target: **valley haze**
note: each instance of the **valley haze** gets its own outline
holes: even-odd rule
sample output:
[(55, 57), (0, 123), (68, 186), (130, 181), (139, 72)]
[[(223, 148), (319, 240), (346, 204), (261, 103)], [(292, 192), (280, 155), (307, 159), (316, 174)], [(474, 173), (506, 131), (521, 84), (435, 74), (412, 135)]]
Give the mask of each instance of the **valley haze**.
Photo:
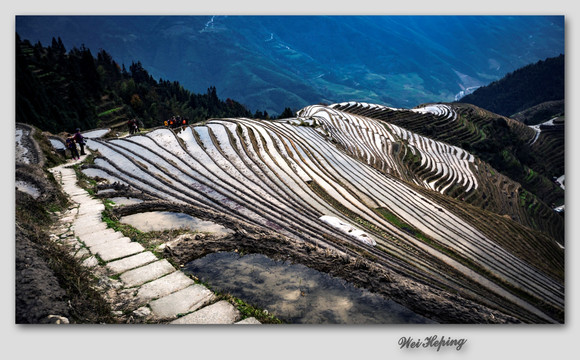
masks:
[(154, 78), (180, 82), (186, 88), (194, 92), (204, 92), (211, 86), (217, 87), (220, 98), (231, 98), (247, 106), (250, 111), (264, 110), (271, 114), (279, 114), (287, 107), (296, 110), (311, 104), (359, 101), (409, 108), (425, 102), (452, 101), (462, 94), (499, 79), (509, 72), (528, 64), (564, 53), (564, 16), (275, 16), (16, 16), (16, 32), (24, 39), (48, 45), (53, 37), (60, 37), (67, 49), (84, 45), (95, 53), (104, 48), (118, 63), (127, 66), (139, 60)]

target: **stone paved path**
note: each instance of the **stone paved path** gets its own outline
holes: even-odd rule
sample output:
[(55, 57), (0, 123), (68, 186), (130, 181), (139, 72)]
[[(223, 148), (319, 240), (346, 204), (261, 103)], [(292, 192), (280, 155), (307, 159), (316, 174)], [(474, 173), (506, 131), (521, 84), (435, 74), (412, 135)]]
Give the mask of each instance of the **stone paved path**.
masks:
[(227, 301), (216, 301), (216, 295), (204, 286), (197, 284), (180, 270), (176, 270), (166, 259), (160, 259), (137, 242), (110, 228), (101, 219), (101, 213), (105, 208), (101, 201), (93, 198), (83, 189), (76, 184), (77, 180), (74, 170), (70, 166), (84, 160), (84, 155), (80, 160), (55, 167), (49, 170), (75, 204), (61, 219), (57, 231), (60, 235), (50, 235), (53, 239), (69, 246), (70, 250), (79, 261), (108, 282), (106, 298), (110, 301), (118, 314), (131, 312), (131, 316), (140, 318), (146, 322), (177, 324), (261, 324), (255, 318), (241, 319), (241, 313)]

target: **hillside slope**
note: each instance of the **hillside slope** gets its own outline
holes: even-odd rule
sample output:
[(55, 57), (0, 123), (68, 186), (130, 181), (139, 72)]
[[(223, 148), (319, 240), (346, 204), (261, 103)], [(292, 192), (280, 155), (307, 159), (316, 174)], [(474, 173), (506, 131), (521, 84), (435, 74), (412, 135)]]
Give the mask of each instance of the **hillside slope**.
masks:
[(513, 71), (502, 78), (476, 90), (471, 94), (461, 98), (459, 102), (472, 104), (504, 116), (510, 116), (544, 102), (562, 100), (564, 99), (565, 85), (565, 56), (561, 54), (556, 57), (545, 59)]
[[(415, 142), (421, 143), (439, 141), (451, 145), (456, 153), (467, 153), (464, 148), (480, 159), (470, 159), (469, 163), (479, 182), (479, 188), (461, 186), (452, 172), (446, 177), (448, 186), (444, 187), (442, 181), (438, 184), (445, 194), (501, 215), (505, 215), (525, 225), (548, 233), (563, 244), (564, 238), (563, 219), (552, 210), (549, 204), (555, 203), (562, 204), (564, 199), (564, 191), (550, 180), (552, 176), (562, 175), (564, 158), (563, 145), (546, 152), (546, 144), (554, 144), (549, 141), (541, 141), (531, 144), (536, 136), (536, 130), (521, 123), (468, 104), (428, 104), (412, 109), (398, 109), (362, 103), (350, 102), (331, 105), (334, 109), (358, 116), (371, 117), (408, 130), (416, 135), (407, 142), (415, 147)], [(431, 176), (438, 170), (433, 161), (426, 163), (424, 156), (409, 154), (406, 159), (407, 165), (418, 173), (410, 177), (406, 175), (401, 177), (413, 182), (413, 176)], [(553, 162), (545, 163), (540, 161), (549, 155)], [(542, 137), (549, 136), (547, 130)], [(449, 161), (442, 159), (436, 162)], [(468, 167), (464, 160), (464, 168)]]
[[(90, 149), (99, 155), (90, 166), (145, 195), (178, 206), (197, 209), (198, 214), (213, 214), (212, 221), (223, 222), (261, 243), (272, 241), (290, 244), (305, 244), (369, 260), (391, 275), (389, 288), (398, 288), (406, 281), (413, 281), (432, 288), (458, 294), (464, 298), (501, 311), (524, 322), (559, 322), (563, 320), (563, 250), (550, 235), (559, 226), (541, 223), (542, 233), (521, 224), (535, 217), (511, 203), (512, 212), (522, 215), (518, 222), (446, 196), (449, 191), (475, 193), (495, 186), (487, 179), (489, 166), (464, 150), (426, 138), (398, 126), (370, 117), (349, 114), (333, 107), (313, 106), (301, 110), (296, 117), (277, 121), (261, 121), (244, 118), (213, 119), (202, 125), (185, 127), (178, 130), (158, 129), (146, 134), (117, 139), (90, 141)], [(413, 310), (428, 317), (434, 317), (433, 307), (414, 302)], [(410, 300), (399, 291), (400, 300), (406, 303)], [(361, 283), (370, 284), (368, 277)], [(378, 289), (388, 286), (375, 284)]]

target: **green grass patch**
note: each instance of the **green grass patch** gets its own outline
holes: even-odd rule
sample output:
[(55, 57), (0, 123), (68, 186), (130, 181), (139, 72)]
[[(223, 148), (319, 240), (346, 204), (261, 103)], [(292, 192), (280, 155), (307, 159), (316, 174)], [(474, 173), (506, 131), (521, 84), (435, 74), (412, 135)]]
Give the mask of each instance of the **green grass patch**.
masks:
[(428, 244), (441, 250), (445, 249), (437, 243), (419, 230), (403, 221), (392, 212), (385, 208), (376, 208), (375, 211), (392, 224), (404, 231)]
[(402, 221), (394, 214), (387, 209), (385, 208), (377, 208), (376, 211), (387, 220), (394, 225), (402, 229), (405, 228), (409, 229), (411, 228)]
[(528, 169), (528, 174), (525, 179), (525, 181), (529, 181), (528, 182), (532, 180), (535, 175), (535, 173), (532, 169), (528, 168), (527, 171)]
[(267, 310), (256, 307), (249, 304), (244, 301), (229, 294), (218, 294), (218, 299), (222, 299), (228, 301), (238, 309), (242, 315), (242, 319), (253, 317), (255, 318), (263, 324), (285, 324), (282, 320), (278, 318), (274, 315), (269, 313)]
[(119, 107), (111, 109), (105, 111), (98, 114), (97, 113), (97, 117), (101, 117), (114, 113), (123, 109), (123, 107)]

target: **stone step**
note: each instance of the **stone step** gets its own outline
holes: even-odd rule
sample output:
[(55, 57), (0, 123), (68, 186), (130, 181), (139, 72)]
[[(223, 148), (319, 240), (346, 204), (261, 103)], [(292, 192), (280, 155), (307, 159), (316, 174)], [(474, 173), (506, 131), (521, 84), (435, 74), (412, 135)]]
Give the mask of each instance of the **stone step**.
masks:
[(91, 230), (94, 230), (91, 232), (101, 231), (107, 229), (107, 224), (95, 218), (78, 218), (72, 223), (73, 227), (73, 231), (74, 229), (77, 235), (86, 235), (90, 234)]
[(71, 223), (75, 221), (76, 217), (75, 215), (68, 215), (70, 216), (61, 217), (59, 221), (62, 223)]
[(82, 265), (86, 267), (94, 267), (98, 266), (98, 261), (96, 257), (92, 256), (91, 256), (82, 261)]
[(261, 322), (256, 319), (257, 318), (252, 317), (239, 321), (234, 324), (245, 324), (252, 325), (261, 324)]
[(76, 218), (74, 222), (76, 224), (81, 226), (86, 225), (97, 224), (104, 223), (102, 220), (101, 214), (85, 214), (81, 215), (75, 214)]
[(103, 222), (99, 222), (95, 220), (88, 220), (86, 221), (75, 221), (73, 224), (73, 228), (75, 235), (81, 237), (86, 235), (89, 236), (93, 233), (102, 231), (108, 229), (107, 224)]
[[(93, 253), (104, 252), (110, 251), (109, 249), (128, 244), (132, 243), (131, 239), (127, 237), (121, 237), (119, 238), (110, 238), (106, 241), (100, 241), (96, 244), (92, 245), (85, 243)], [(128, 255), (122, 256), (124, 257)]]
[(137, 268), (133, 269), (121, 274), (120, 278), (127, 288), (134, 287), (159, 278), (170, 273), (175, 271), (175, 268), (165, 259), (159, 261)]
[(87, 235), (79, 238), (85, 243), (85, 245), (92, 249), (95, 248), (101, 249), (104, 247), (112, 247), (117, 246), (124, 243), (130, 243), (131, 239), (127, 237), (123, 236), (123, 234), (119, 232), (107, 233), (102, 234), (102, 236), (98, 237), (93, 236), (87, 239)]
[(107, 262), (118, 259), (122, 258), (142, 252), (146, 249), (140, 244), (135, 242), (128, 243), (124, 243), (116, 246), (110, 246), (110, 243), (101, 244), (89, 249), (91, 250), (91, 252), (98, 254), (103, 261)]
[[(98, 200), (96, 200), (85, 193), (84, 195), (78, 195), (71, 197), (72, 200), (79, 204), (79, 213), (86, 214), (84, 213), (98, 212), (102, 212), (104, 209), (104, 204)], [(97, 207), (102, 209), (93, 209)]]
[(94, 200), (87, 192), (83, 190), (83, 193), (81, 194), (72, 195), (71, 198), (74, 201), (78, 203), (83, 203)]
[(214, 304), (205, 307), (192, 313), (170, 322), (170, 324), (180, 324), (184, 325), (189, 324), (233, 324), (240, 319), (241, 316), (238, 310), (231, 304), (224, 300), (222, 300)]
[(182, 272), (180, 271), (176, 271), (168, 275), (142, 285), (137, 292), (136, 296), (136, 300), (142, 303), (146, 303), (152, 300), (160, 298), (185, 288), (194, 284), (194, 281)]
[(69, 176), (64, 175), (61, 179), (63, 182), (63, 190), (64, 188), (71, 197), (73, 194), (87, 194), (87, 192), (83, 189), (75, 184), (76, 180), (76, 179), (75, 175)]
[(184, 314), (189, 313), (198, 309), (213, 301), (215, 299), (215, 295), (210, 290), (203, 286), (198, 284), (193, 285), (151, 302), (149, 305), (152, 311), (153, 315), (160, 319), (174, 318), (179, 314)]
[[(84, 195), (86, 194), (86, 191), (80, 188), (76, 189), (65, 189), (66, 192), (71, 198), (75, 196)], [(77, 202), (78, 204), (78, 201), (74, 201)]]
[(84, 248), (79, 249), (74, 255), (75, 258), (80, 259), (84, 259), (91, 256), (91, 254), (88, 249), (83, 247)]
[(92, 204), (84, 204), (84, 203), (80, 205), (79, 210), (79, 215), (88, 214), (99, 213), (105, 210), (105, 208), (104, 204), (100, 203)]
[(81, 202), (81, 207), (90, 207), (98, 205), (99, 206), (104, 206), (104, 205), (101, 200), (94, 198), (91, 196), (86, 192), (84, 194), (80, 195), (76, 195), (71, 198), (75, 199), (76, 198), (81, 199), (82, 203)]
[(104, 243), (110, 241), (121, 238), (124, 236), (122, 233), (109, 228), (105, 228), (105, 229), (94, 232), (90, 232), (86, 233), (85, 230), (81, 230), (78, 236), (75, 228), (75, 233), (79, 238), (82, 241), (90, 247)]
[(118, 260), (107, 263), (107, 268), (114, 274), (119, 274), (124, 272), (150, 263), (158, 260), (156, 256), (149, 251), (147, 251)]

